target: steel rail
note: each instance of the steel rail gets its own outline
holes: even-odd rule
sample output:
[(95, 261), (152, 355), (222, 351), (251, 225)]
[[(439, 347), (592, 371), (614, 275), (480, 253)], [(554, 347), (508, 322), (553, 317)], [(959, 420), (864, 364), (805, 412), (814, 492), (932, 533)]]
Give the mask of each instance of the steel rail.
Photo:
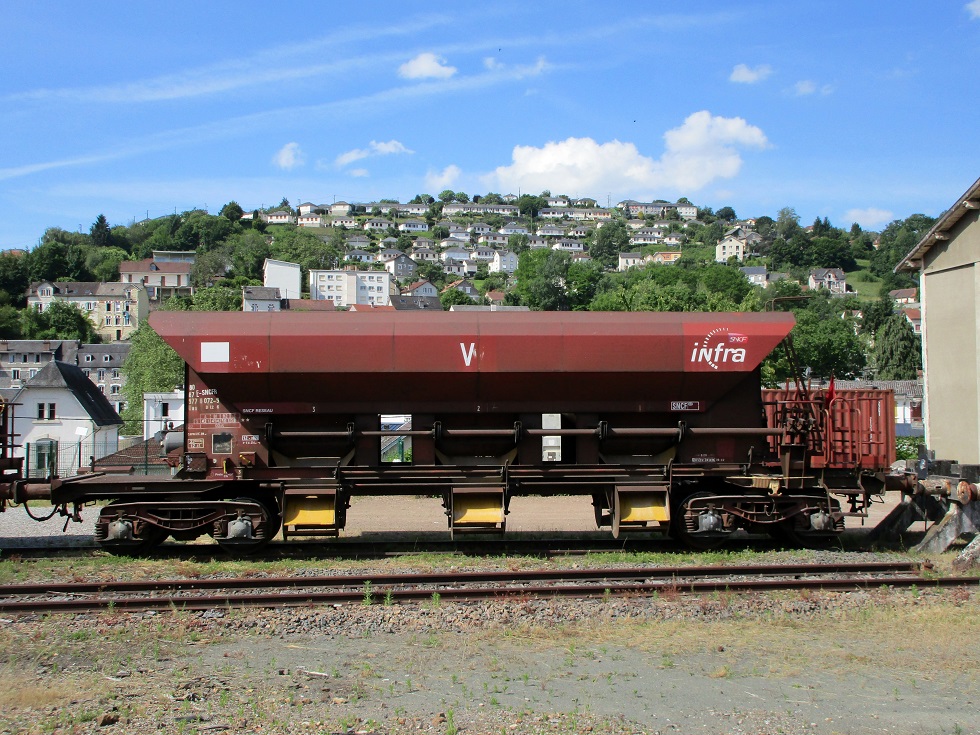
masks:
[(736, 566), (721, 565), (693, 566), (586, 568), (581, 569), (418, 573), (269, 577), (172, 579), (98, 582), (46, 582), (0, 585), (0, 607), (4, 599), (27, 595), (125, 593), (192, 590), (322, 587), (354, 587), (390, 585), (439, 585), (555, 581), (664, 579), (746, 576), (913, 573), (922, 570), (918, 562), (855, 562), (823, 564), (801, 563)]
[(794, 590), (846, 591), (881, 588), (930, 588), (977, 587), (980, 582), (976, 577), (935, 578), (916, 576), (873, 577), (692, 581), (682, 582), (677, 580), (652, 583), (596, 583), (589, 585), (548, 585), (472, 588), (460, 587), (393, 589), (373, 588), (369, 590), (277, 592), (247, 595), (219, 595), (186, 597), (98, 598), (77, 597), (59, 600), (22, 600), (2, 603), (0, 611), (30, 613), (109, 611), (184, 610), (195, 611), (222, 608), (232, 609), (250, 607), (274, 608), (378, 602), (383, 599), (394, 604), (443, 601), (516, 600), (563, 597), (589, 598), (619, 596), (637, 597), (664, 594), (685, 594), (715, 592), (743, 593)]

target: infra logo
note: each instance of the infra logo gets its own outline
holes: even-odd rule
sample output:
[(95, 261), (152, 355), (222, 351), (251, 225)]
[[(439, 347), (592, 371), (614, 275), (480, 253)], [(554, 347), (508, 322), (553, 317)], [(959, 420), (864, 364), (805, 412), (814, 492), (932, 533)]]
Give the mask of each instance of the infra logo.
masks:
[(730, 363), (744, 363), (746, 356), (746, 347), (748, 343), (748, 336), (741, 334), (730, 332), (727, 327), (717, 327), (708, 332), (702, 340), (695, 342), (691, 355), (690, 362), (696, 364), (701, 363), (706, 364), (714, 370), (718, 370), (720, 365)]

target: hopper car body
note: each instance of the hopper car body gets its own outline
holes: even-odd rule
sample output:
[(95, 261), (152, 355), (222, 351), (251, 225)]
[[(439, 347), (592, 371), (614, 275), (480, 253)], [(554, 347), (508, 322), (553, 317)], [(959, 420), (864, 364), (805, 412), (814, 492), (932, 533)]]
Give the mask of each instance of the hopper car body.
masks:
[[(510, 499), (516, 495), (590, 496), (597, 524), (618, 535), (626, 531), (665, 531), (693, 545), (714, 545), (739, 528), (766, 531), (803, 543), (840, 533), (845, 515), (863, 516), (894, 457), (893, 402), (885, 390), (812, 394), (802, 387), (763, 391), (760, 364), (787, 336), (795, 323), (791, 314), (699, 313), (425, 312), (344, 313), (153, 313), (150, 324), (186, 363), (184, 447), (174, 479), (90, 475), (50, 481), (50, 500), (67, 508), (104, 500), (95, 536), (109, 549), (146, 549), (168, 536), (186, 540), (207, 532), (227, 548), (251, 550), (276, 535), (333, 537), (343, 530), (352, 496), (403, 494), (441, 496), (450, 532), (504, 532)], [(385, 461), (385, 447), (396, 441), (411, 447), (403, 462)], [(16, 501), (16, 480), (7, 494)]]

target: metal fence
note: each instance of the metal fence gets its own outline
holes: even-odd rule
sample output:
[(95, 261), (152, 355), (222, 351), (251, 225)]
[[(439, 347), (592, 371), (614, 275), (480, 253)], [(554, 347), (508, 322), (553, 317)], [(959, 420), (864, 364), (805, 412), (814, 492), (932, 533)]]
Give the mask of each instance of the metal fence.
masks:
[(111, 472), (117, 471), (140, 475), (155, 475), (170, 474), (170, 468), (160, 456), (159, 443), (141, 442), (122, 452), (117, 452), (118, 447), (116, 439), (103, 437), (75, 442), (59, 442), (53, 439), (24, 444), (24, 472), (27, 478), (42, 479), (53, 477), (69, 477), (92, 470), (93, 462), (100, 468)]

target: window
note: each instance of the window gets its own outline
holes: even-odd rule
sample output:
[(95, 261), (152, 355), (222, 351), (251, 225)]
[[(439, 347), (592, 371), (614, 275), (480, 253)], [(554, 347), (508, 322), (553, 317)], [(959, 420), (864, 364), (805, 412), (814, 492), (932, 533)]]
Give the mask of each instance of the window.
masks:
[(35, 354), (34, 357), (34, 362), (36, 363), (40, 363), (41, 361), (41, 355), (39, 354)]
[(105, 380), (106, 372), (104, 369), (99, 369), (97, 373), (97, 381), (101, 381)]
[(15, 369), (11, 369), (11, 380), (20, 380), (21, 376), (20, 371), (20, 369), (14, 368)]
[(120, 369), (113, 369), (111, 373), (112, 378), (117, 380), (120, 376)]
[(31, 368), (29, 372), (30, 378), (34, 378), (37, 374), (38, 370), (35, 368)]
[(85, 362), (93, 362), (94, 360), (94, 355), (90, 354), (86, 354), (84, 360), (85, 358)]
[(11, 352), (8, 356), (8, 363), (12, 363), (16, 362), (16, 354)]
[(55, 461), (57, 449), (57, 442), (50, 439), (45, 439), (39, 441), (34, 444), (35, 455), (34, 468), (42, 476), (52, 476), (54, 473)]
[(120, 392), (120, 386), (117, 384), (112, 384), (110, 388), (110, 394), (114, 396), (118, 395)]
[(169, 403), (161, 403), (161, 417), (169, 417)]
[(103, 362), (107, 362), (105, 363), (111, 362), (112, 358), (110, 354), (107, 354), (103, 355)]
[(39, 402), (37, 405), (37, 420), (55, 420), (56, 416), (56, 403), (47, 403)]

